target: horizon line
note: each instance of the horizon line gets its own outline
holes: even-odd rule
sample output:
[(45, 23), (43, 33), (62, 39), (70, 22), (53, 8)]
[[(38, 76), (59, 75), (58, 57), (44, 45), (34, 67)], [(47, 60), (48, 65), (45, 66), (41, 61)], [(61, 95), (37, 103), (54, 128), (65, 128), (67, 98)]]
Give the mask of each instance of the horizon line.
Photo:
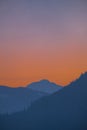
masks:
[(16, 86), (4, 85), (0, 85), (0, 86), (12, 88), (24, 88), (33, 83), (38, 82), (45, 80), (49, 81), (50, 83), (54, 83), (59, 86), (64, 87), (65, 87), (77, 79), (80, 78), (81, 75), (85, 75), (87, 72), (86, 70), (85, 72), (81, 72), (81, 74), (76, 78), (65, 85), (63, 85), (57, 84), (57, 83), (45, 78), (43, 78), (39, 80), (34, 81), (29, 83), (24, 86), (20, 86), (22, 85), (15, 87)]

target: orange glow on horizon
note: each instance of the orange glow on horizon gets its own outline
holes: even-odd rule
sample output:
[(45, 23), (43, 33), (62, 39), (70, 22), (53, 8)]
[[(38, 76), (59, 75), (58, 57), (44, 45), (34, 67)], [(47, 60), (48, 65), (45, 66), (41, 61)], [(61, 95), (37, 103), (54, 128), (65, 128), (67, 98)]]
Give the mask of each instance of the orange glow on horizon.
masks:
[(44, 1), (27, 2), (29, 1), (15, 1), (1, 2), (0, 5), (0, 85), (5, 85), (13, 87), (24, 86), (32, 82), (38, 81), (41, 79), (47, 79), (60, 85), (66, 85), (75, 79), (78, 78), (81, 73), (87, 71), (87, 9), (86, 4), (84, 4), (80, 1), (66, 1), (68, 2), (53, 1), (53, 2), (49, 0), (48, 2), (43, 0)]

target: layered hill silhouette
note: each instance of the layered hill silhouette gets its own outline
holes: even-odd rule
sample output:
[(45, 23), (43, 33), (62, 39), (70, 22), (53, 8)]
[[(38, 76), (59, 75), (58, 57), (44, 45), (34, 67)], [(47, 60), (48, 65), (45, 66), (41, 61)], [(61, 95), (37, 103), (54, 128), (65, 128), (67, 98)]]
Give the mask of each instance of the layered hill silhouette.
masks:
[[(65, 130), (87, 130), (87, 73), (84, 73), (76, 80), (70, 84), (59, 91), (51, 95), (47, 95), (47, 96), (40, 99), (33, 103), (32, 104), (30, 108), (26, 111), (25, 111), (11, 115), (8, 115), (0, 116), (1, 122), (1, 129), (5, 130), (7, 129), (12, 130), (10, 129), (16, 130), (22, 129), (21, 130), (27, 129), (26, 130)], [(5, 127), (4, 125), (5, 123)]]
[(53, 93), (61, 89), (62, 87), (50, 82), (47, 80), (40, 80), (42, 81), (31, 83), (33, 84), (28, 85), (24, 88), (22, 87), (16, 88), (12, 88), (5, 86), (0, 86), (0, 112), (1, 114), (8, 113), (10, 114), (15, 112), (22, 111), (25, 109), (29, 109), (27, 108), (30, 107), (32, 103), (42, 97)]

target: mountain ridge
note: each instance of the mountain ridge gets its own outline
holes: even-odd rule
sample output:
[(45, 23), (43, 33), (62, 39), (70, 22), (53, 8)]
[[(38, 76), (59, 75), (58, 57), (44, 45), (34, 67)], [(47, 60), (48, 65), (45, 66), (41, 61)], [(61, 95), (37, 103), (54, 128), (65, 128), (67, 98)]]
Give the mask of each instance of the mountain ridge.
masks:
[(50, 93), (50, 94), (54, 92), (58, 91), (63, 88), (61, 87), (63, 86), (61, 86), (49, 81), (49, 80), (44, 79), (36, 82), (30, 83), (32, 84), (27, 85), (27, 88), (31, 88), (33, 90), (37, 90), (41, 92), (43, 92)]
[[(18, 130), (19, 128), (22, 130), (26, 129), (27, 130), (29, 129), (34, 130), (38, 129), (39, 130), (49, 130), (47, 129), (54, 130), (87, 130), (87, 92), (87, 75), (83, 75), (85, 76), (80, 76), (80, 78), (74, 81), (72, 86), (72, 83), (66, 87), (65, 87), (59, 91), (50, 95), (45, 96), (47, 97), (42, 97), (42, 98), (33, 103), (29, 109), (25, 111), (5, 117), (6, 121), (7, 121), (4, 130), (8, 128), (15, 130), (15, 129)], [(5, 120), (3, 120), (1, 121), (5, 123)], [(11, 121), (11, 125), (10, 123)], [(4, 127), (3, 125), (2, 127)], [(14, 129), (13, 127), (14, 125)]]
[[(29, 106), (30, 107), (32, 102), (37, 101), (35, 100), (39, 100), (38, 99), (53, 93), (57, 91), (59, 91), (60, 88), (57, 85), (53, 84), (47, 80), (42, 80), (38, 82), (33, 82), (31, 86), (30, 85), (25, 87), (12, 88), (7, 86), (1, 86), (0, 89), (0, 103), (1, 101), (0, 109), (0, 113), (10, 113), (8, 114), (12, 113), (16, 113), (15, 112), (24, 110), (26, 108), (27, 110)], [(32, 87), (34, 88), (36, 89), (32, 89)], [(62, 90), (62, 87), (61, 88)]]

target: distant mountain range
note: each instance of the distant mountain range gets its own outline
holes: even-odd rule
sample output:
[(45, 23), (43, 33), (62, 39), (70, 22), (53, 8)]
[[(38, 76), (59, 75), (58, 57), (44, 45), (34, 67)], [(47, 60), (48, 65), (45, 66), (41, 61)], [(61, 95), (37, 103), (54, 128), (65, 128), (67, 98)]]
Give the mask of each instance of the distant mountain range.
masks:
[(60, 90), (62, 87), (61, 86), (54, 84), (56, 83), (50, 82), (47, 80), (40, 80), (42, 81), (32, 83), (27, 86), (29, 88), (35, 91), (43, 92), (46, 93), (51, 94), (55, 92)]
[(8, 114), (20, 111), (24, 111), (22, 110), (26, 109), (31, 106), (31, 102), (32, 103), (38, 99), (42, 97), (53, 93), (60, 90), (62, 87), (50, 82), (47, 80), (42, 80), (38, 82), (35, 82), (29, 85), (24, 88), (21, 87), (17, 88), (12, 88), (5, 86), (0, 86), (0, 113), (10, 113)]
[(80, 77), (70, 84), (59, 91), (54, 93), (50, 95), (48, 95), (32, 103), (31, 107), (27, 110), (17, 113), (10, 115), (4, 115), (0, 116), (1, 124), (1, 129), (5, 130), (9, 129), (10, 130), (25, 130), (23, 129), (30, 130), (28, 129), (33, 130), (87, 130), (87, 73), (85, 73), (80, 76)]

